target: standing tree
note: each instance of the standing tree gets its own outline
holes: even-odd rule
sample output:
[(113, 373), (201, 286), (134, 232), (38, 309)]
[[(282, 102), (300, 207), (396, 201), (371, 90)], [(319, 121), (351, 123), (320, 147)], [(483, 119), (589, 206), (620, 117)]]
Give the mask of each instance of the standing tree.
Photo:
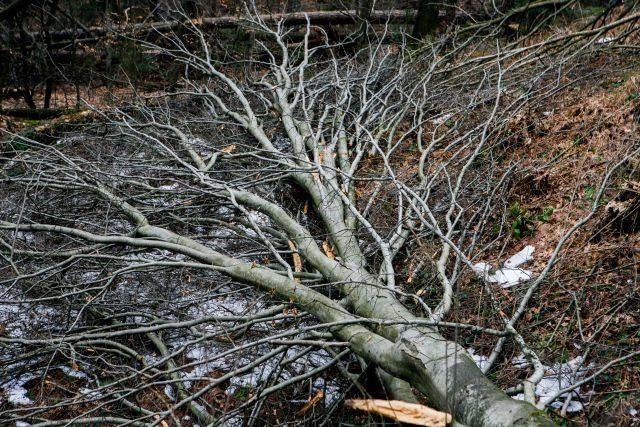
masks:
[(435, 2), (426, 0), (420, 0), (418, 3), (417, 12), (414, 23), (413, 32), (413, 37), (421, 39), (435, 31), (439, 22), (439, 13), (437, 5)]

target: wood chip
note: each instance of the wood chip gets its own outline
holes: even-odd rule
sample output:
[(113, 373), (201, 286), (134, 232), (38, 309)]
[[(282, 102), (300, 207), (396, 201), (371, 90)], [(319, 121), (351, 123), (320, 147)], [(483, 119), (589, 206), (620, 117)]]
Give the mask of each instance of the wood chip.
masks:
[(290, 248), (293, 253), (292, 255), (294, 264), (294, 271), (297, 272), (301, 272), (302, 270), (302, 263), (301, 258), (297, 250), (296, 244), (289, 240), (288, 243)]
[(322, 244), (323, 249), (328, 258), (332, 259), (330, 260), (335, 260), (335, 255), (332, 248), (330, 244), (326, 239)]
[(450, 414), (438, 411), (420, 404), (416, 404), (395, 400), (367, 399), (352, 399), (345, 402), (348, 406), (353, 408), (382, 415), (398, 422), (431, 427), (445, 427), (452, 422), (452, 418)]
[(298, 414), (303, 414), (316, 405), (324, 396), (324, 394), (322, 390), (318, 390), (316, 394), (308, 400), (308, 401), (298, 412)]

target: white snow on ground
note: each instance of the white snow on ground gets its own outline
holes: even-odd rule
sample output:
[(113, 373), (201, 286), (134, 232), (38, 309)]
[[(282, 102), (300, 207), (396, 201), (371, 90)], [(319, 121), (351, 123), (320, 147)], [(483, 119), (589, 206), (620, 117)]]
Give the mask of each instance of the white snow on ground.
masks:
[(166, 384), (164, 390), (165, 395), (172, 401), (175, 401), (175, 396), (173, 388), (170, 384)]
[(34, 403), (31, 399), (27, 397), (28, 390), (23, 386), (29, 381), (37, 377), (37, 375), (31, 374), (24, 374), (16, 379), (8, 382), (2, 385), (2, 388), (7, 397), (7, 402), (15, 406), (26, 406), (31, 405)]
[(15, 239), (23, 241), (27, 243), (27, 244), (31, 244), (34, 243), (35, 239), (34, 234), (32, 233), (20, 231), (16, 231), (15, 234)]
[(448, 121), (452, 116), (453, 118), (453, 113), (446, 113), (442, 114), (433, 119), (432, 118), (432, 123), (436, 124), (437, 125), (441, 125)]
[(526, 358), (526, 356), (522, 353), (519, 354), (519, 355), (512, 358), (511, 362), (514, 366), (518, 368), (523, 369), (527, 367), (529, 363)]
[[(184, 372), (180, 373), (186, 388), (190, 388), (193, 380), (204, 377), (215, 370), (219, 370), (223, 372), (229, 372), (240, 368), (252, 362), (252, 358), (235, 354), (204, 362), (204, 361), (222, 352), (222, 349), (211, 343), (206, 345), (198, 345), (188, 351), (185, 355), (194, 362), (201, 361), (191, 372)], [(275, 358), (267, 361), (244, 374), (235, 376), (230, 379), (226, 392), (232, 394), (241, 389), (247, 387), (256, 388), (268, 381), (278, 368), (279, 360)], [(304, 355), (281, 371), (277, 381), (283, 381), (329, 363), (333, 359), (330, 355), (322, 351), (313, 351)], [(340, 397), (341, 387), (333, 381), (329, 381), (322, 377), (318, 377), (313, 381), (313, 390), (322, 390), (324, 394), (324, 404), (328, 407)]]
[(82, 371), (76, 370), (64, 365), (62, 365), (58, 367), (67, 376), (79, 379), (88, 379), (88, 375)]
[(91, 399), (99, 399), (103, 397), (103, 395), (101, 391), (92, 389), (85, 387), (81, 387), (78, 391), (83, 397)]
[(19, 302), (15, 303), (8, 301), (19, 301), (24, 299), (18, 295), (16, 290), (8, 287), (0, 287), (0, 301), (6, 302), (0, 302), (0, 324), (4, 326), (5, 332), (9, 337), (16, 338), (21, 338), (25, 336), (27, 327), (37, 329), (37, 326), (54, 323), (52, 318), (58, 314), (57, 310), (40, 304), (22, 303)]
[(494, 270), (490, 264), (484, 262), (480, 262), (474, 265), (473, 269), (476, 275), (488, 283), (498, 283), (504, 288), (509, 288), (520, 283), (530, 280), (534, 276), (531, 271), (518, 268), (521, 265), (534, 259), (533, 258), (534, 246), (526, 246), (524, 249), (512, 256), (504, 262), (504, 267)]
[[(546, 406), (550, 406), (556, 409), (561, 409), (564, 405), (569, 393), (564, 393), (557, 399), (552, 401), (553, 397), (561, 390), (571, 386), (584, 378), (590, 370), (591, 366), (583, 366), (584, 359), (579, 356), (565, 363), (556, 363), (546, 368), (545, 374), (541, 381), (536, 385), (535, 394), (539, 401)], [(566, 413), (572, 413), (581, 411), (585, 408), (581, 400), (587, 397), (580, 394), (579, 387), (571, 393), (571, 399), (566, 408)], [(524, 394), (519, 394), (514, 397), (520, 400), (524, 399)]]
[(474, 361), (479, 368), (483, 370), (487, 365), (488, 363), (488, 357), (481, 354), (476, 353), (476, 350), (471, 347), (470, 346), (467, 350), (467, 351)]
[[(15, 379), (4, 383), (0, 387), (6, 396), (6, 401), (15, 406), (26, 406), (31, 405), (34, 403), (31, 399), (27, 397), (28, 390), (23, 386), (28, 382), (43, 375), (41, 371), (26, 373)], [(89, 379), (88, 375), (84, 372), (76, 370), (64, 365), (53, 367), (49, 370), (59, 369), (67, 376), (78, 379)], [(3, 401), (0, 398), (0, 403)]]
[(596, 40), (596, 44), (605, 44), (610, 42), (614, 40), (616, 38), (612, 36), (606, 36)]
[(162, 190), (171, 191), (178, 189), (179, 185), (177, 182), (175, 182), (169, 185), (163, 185), (158, 187), (158, 189)]
[[(591, 366), (583, 366), (584, 359), (579, 356), (565, 363), (556, 363), (548, 367), (547, 365), (545, 374), (541, 381), (537, 384), (534, 392), (539, 401), (546, 406), (550, 406), (556, 409), (560, 409), (564, 406), (568, 393), (561, 395), (558, 399), (551, 401), (556, 394), (561, 390), (567, 388), (583, 379), (591, 369)], [(582, 401), (586, 396), (581, 395), (578, 388), (572, 394), (572, 398), (568, 404), (566, 411), (570, 413), (582, 411), (584, 408)], [(476, 350), (470, 347), (466, 350), (473, 359), (480, 369), (483, 369), (488, 361), (487, 357), (481, 354), (476, 353)], [(519, 369), (523, 369), (530, 365), (524, 355), (521, 354), (511, 359), (512, 364)], [(513, 397), (520, 400), (524, 400), (524, 394), (519, 394)]]

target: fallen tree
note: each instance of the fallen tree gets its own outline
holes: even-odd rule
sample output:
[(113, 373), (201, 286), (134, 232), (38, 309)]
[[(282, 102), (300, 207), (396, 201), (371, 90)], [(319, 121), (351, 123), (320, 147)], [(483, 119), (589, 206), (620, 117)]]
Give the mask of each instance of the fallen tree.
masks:
[[(560, 54), (549, 65), (537, 60), (545, 45), (502, 52), (478, 65), (476, 59), (457, 64), (457, 74), (449, 73), (455, 58), (434, 45), (431, 54), (416, 55), (404, 45), (371, 44), (353, 56), (341, 56), (339, 46), (287, 45), (282, 21), (274, 27), (260, 15), (250, 18), (253, 26), (273, 40), (262, 44), (267, 61), (255, 60), (241, 67), (212, 61), (206, 36), (195, 22), (183, 28), (199, 41), (198, 49), (187, 49), (179, 37), (168, 36), (161, 44), (142, 44), (186, 66), (182, 90), (173, 94), (135, 99), (115, 110), (102, 111), (105, 127), (50, 147), (15, 136), (40, 148), (14, 159), (3, 171), (4, 208), (1, 223), (4, 267), (12, 276), (1, 284), (14, 303), (64, 307), (46, 315), (66, 320), (42, 332), (15, 327), (0, 339), (4, 364), (17, 372), (46, 360), (73, 361), (96, 377), (99, 404), (63, 422), (94, 422), (116, 403), (131, 412), (104, 421), (158, 425), (186, 409), (205, 424), (229, 421), (230, 414), (207, 398), (224, 382), (273, 359), (290, 362), (288, 351), (300, 345), (332, 349), (346, 347), (366, 363), (381, 369), (394, 390), (410, 394), (412, 387), (426, 395), (432, 405), (468, 425), (554, 425), (537, 404), (533, 390), (541, 377), (541, 363), (514, 325), (522, 313), (495, 312), (505, 324), (502, 330), (445, 321), (455, 303), (455, 285), (485, 250), (483, 236), (513, 168), (499, 169), (495, 160), (505, 149), (499, 137), (519, 111), (558, 89), (556, 79), (542, 81), (521, 93), (522, 81), (552, 75), (570, 59)], [(525, 400), (514, 400), (488, 380), (465, 349), (442, 332), (449, 328), (468, 329), (513, 341), (536, 369), (521, 385)], [(176, 308), (193, 289), (208, 282), (252, 286), (278, 301), (249, 314), (194, 316)], [(413, 237), (431, 240), (437, 250), (432, 260), (419, 260), (433, 275), (437, 300), (425, 302), (418, 293), (405, 293), (395, 267)], [(232, 344), (231, 353), (263, 346), (275, 346), (246, 365), (228, 367), (214, 376), (182, 374), (221, 355), (191, 364), (183, 358), (195, 345), (223, 339)], [(254, 422), (270, 394), (336, 365), (346, 356), (331, 349), (332, 359), (323, 368), (261, 385), (239, 408), (250, 408)], [(64, 407), (82, 407), (97, 398), (94, 391), (42, 406), (5, 411), (6, 418), (47, 422), (47, 411)], [(309, 313), (317, 322), (257, 337), (250, 335), (249, 324), (293, 318)], [(158, 408), (143, 408), (138, 395), (151, 388), (173, 386), (169, 404)], [(604, 178), (594, 204), (595, 210), (610, 176), (636, 150), (628, 153)], [(582, 223), (570, 228), (548, 263), (547, 273), (563, 244)], [(164, 274), (168, 276), (167, 295), (159, 293)], [(156, 348), (150, 363), (141, 348)], [(197, 289), (188, 306), (203, 299)], [(531, 283), (531, 293), (544, 278), (544, 274)], [(295, 312), (283, 310), (283, 304), (297, 307)]]

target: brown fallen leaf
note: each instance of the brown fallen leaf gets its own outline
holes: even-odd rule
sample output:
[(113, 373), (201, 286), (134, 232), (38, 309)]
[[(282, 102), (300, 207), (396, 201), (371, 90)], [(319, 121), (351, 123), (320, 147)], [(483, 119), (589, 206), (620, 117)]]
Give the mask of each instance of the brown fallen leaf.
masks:
[(382, 415), (402, 423), (431, 427), (445, 427), (452, 422), (452, 418), (450, 414), (438, 411), (420, 404), (416, 404), (395, 400), (369, 399), (352, 399), (345, 402), (348, 406), (353, 408)]
[(318, 390), (316, 394), (308, 400), (308, 402), (298, 411), (298, 415), (306, 413), (309, 409), (315, 406), (324, 396), (324, 394), (322, 390)]
[(230, 154), (235, 150), (236, 146), (237, 145), (229, 145), (221, 150), (223, 153)]
[(335, 260), (335, 255), (332, 248), (330, 244), (326, 239), (322, 244), (323, 249), (328, 258), (332, 259), (330, 260)]

